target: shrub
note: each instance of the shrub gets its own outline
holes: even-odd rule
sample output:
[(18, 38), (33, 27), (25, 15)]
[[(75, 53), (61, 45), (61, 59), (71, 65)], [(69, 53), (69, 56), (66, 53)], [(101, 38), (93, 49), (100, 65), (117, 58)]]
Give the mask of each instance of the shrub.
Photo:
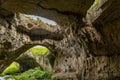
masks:
[(37, 68), (31, 69), (19, 75), (15, 75), (10, 77), (14, 79), (17, 80), (51, 80), (51, 77), (53, 73), (46, 70), (47, 71), (42, 71), (39, 67), (35, 67)]

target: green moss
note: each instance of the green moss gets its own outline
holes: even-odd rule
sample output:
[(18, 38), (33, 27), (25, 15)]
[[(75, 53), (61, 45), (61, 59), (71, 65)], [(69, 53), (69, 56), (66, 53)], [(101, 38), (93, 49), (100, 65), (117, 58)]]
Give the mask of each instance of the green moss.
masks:
[(98, 4), (99, 0), (95, 0), (95, 2), (93, 3)]
[(31, 48), (30, 51), (32, 51), (32, 52), (35, 56), (44, 55), (48, 52), (48, 49), (44, 47), (33, 47), (35, 48)]
[(20, 71), (20, 67), (19, 63), (15, 62), (12, 63), (12, 64), (3, 71), (2, 75), (9, 74), (11, 74), (16, 73)]
[(10, 77), (16, 80), (51, 80), (51, 75), (54, 73), (47, 71), (43, 71), (39, 69), (41, 68), (37, 67), (33, 69), (31, 69), (19, 75), (11, 76)]

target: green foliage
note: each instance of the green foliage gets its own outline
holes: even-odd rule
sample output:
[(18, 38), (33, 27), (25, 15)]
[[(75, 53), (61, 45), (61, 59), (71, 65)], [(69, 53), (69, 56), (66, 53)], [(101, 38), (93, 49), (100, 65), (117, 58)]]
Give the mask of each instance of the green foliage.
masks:
[(30, 51), (32, 51), (32, 53), (36, 56), (45, 55), (49, 50), (47, 48), (43, 47), (33, 47), (35, 48), (31, 48)]
[(51, 77), (53, 73), (48, 71), (43, 71), (39, 69), (41, 68), (37, 67), (33, 69), (31, 69), (19, 75), (12, 76), (10, 77), (16, 80), (51, 80)]
[(20, 71), (20, 67), (19, 63), (15, 62), (12, 63), (12, 64), (3, 71), (2, 75), (9, 74), (11, 74), (16, 73)]

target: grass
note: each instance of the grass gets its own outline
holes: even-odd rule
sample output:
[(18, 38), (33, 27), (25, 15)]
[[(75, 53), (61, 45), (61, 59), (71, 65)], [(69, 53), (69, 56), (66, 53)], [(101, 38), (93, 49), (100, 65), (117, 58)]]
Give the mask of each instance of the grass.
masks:
[(48, 71), (47, 70), (43, 71), (38, 67), (36, 67), (36, 68), (28, 70), (29, 71), (26, 71), (23, 73), (19, 75), (10, 76), (10, 78), (12, 78), (16, 80), (51, 80), (51, 77), (53, 73)]
[(49, 50), (47, 48), (43, 47), (33, 47), (35, 48), (31, 48), (30, 51), (36, 56), (45, 55)]
[(16, 73), (20, 71), (20, 67), (19, 63), (15, 62), (12, 63), (12, 64), (3, 71), (1, 75), (12, 74)]
[[(51, 76), (53, 73), (47, 70), (42, 70), (38, 67), (37, 67), (33, 69), (29, 69), (29, 70), (19, 74), (20, 75), (16, 75), (14, 74), (20, 72), (20, 67), (19, 63), (15, 62), (12, 63), (12, 64), (3, 71), (2, 75), (6, 75), (8, 74), (12, 75), (5, 79), (8, 80), (10, 79), (8, 78), (12, 78), (16, 80), (51, 80)], [(33, 54), (33, 55), (37, 56), (41, 56), (46, 54), (49, 50), (47, 48), (43, 47), (33, 47), (35, 48), (31, 48), (30, 50)]]

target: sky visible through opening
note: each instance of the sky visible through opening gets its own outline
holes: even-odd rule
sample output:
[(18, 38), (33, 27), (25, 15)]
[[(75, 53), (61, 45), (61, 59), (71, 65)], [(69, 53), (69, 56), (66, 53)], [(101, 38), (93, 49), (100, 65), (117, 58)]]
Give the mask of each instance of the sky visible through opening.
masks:
[[(45, 23), (52, 25), (56, 25), (58, 24), (54, 21), (40, 16), (30, 15), (23, 14), (26, 16), (31, 18), (35, 20), (38, 20), (39, 19)], [(44, 46), (36, 45), (38, 46), (34, 46), (37, 47), (44, 48)]]
[(58, 24), (54, 21), (40, 16), (30, 15), (24, 15), (31, 18), (35, 20), (39, 19), (45, 23), (52, 25), (56, 25)]

